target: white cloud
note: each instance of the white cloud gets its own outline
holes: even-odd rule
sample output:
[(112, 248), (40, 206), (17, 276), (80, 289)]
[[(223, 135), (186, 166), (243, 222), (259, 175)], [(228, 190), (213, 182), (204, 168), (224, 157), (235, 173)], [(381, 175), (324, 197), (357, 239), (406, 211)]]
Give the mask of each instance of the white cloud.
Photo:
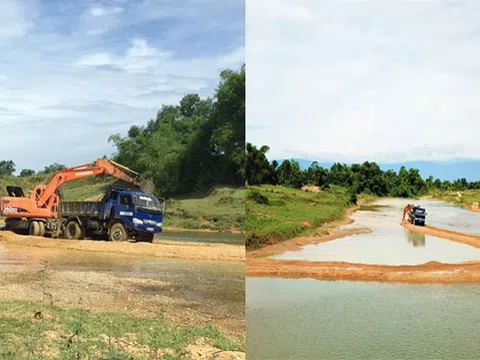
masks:
[(418, 159), (439, 159), (457, 157), (480, 157), (478, 142), (480, 110), (480, 68), (479, 23), (480, 3), (475, 1), (458, 1), (453, 5), (442, 2), (357, 2), (281, 0), (247, 0), (247, 106), (248, 140), (258, 145), (269, 144), (272, 157), (296, 156), (343, 161), (362, 161), (368, 159), (380, 161), (398, 161)]
[[(177, 104), (184, 95), (193, 91), (203, 97), (212, 95), (219, 80), (219, 71), (228, 68), (238, 69), (243, 62), (244, 44), (239, 40), (244, 32), (238, 30), (238, 37), (225, 42), (225, 32), (204, 33), (205, 27), (199, 22), (186, 21), (183, 17), (178, 18), (175, 14), (190, 13), (195, 9), (198, 13), (224, 11), (227, 17), (219, 18), (216, 28), (232, 28), (231, 18), (238, 19), (230, 10), (231, 3), (203, 3), (184, 9), (176, 2), (161, 2), (170, 16), (168, 24), (151, 17), (144, 5), (150, 1), (116, 4), (111, 0), (108, 7), (102, 2), (102, 10), (91, 10), (90, 1), (71, 2), (59, 8), (47, 1), (40, 3), (40, 12), (33, 6), (19, 6), (26, 3), (8, 0), (10, 14), (4, 19), (4, 13), (0, 13), (0, 62), (2, 66), (0, 77), (0, 128), (5, 135), (0, 143), (0, 159), (13, 159), (18, 169), (27, 168), (40, 169), (54, 161), (70, 165), (91, 160), (103, 155), (111, 155), (113, 149), (106, 139), (113, 133), (125, 134), (131, 125), (143, 125), (156, 114), (163, 104)], [(188, 44), (180, 41), (197, 41), (207, 39), (215, 46), (188, 53)], [(25, 24), (24, 29), (4, 36), (5, 19), (20, 24)], [(141, 17), (134, 24), (125, 17), (128, 7)], [(84, 36), (95, 29), (99, 31), (96, 36)], [(122, 12), (114, 9), (116, 5), (126, 9)], [(49, 146), (45, 148), (45, 141), (53, 138)], [(157, 2), (150, 2), (158, 13)]]
[(98, 17), (103, 16), (109, 14), (114, 14), (121, 13), (124, 9), (120, 7), (112, 7), (108, 8), (100, 6), (94, 6), (89, 9), (90, 14), (95, 17)]
[(33, 26), (32, 20), (34, 9), (33, 3), (28, 5), (26, 1), (22, 2), (18, 0), (2, 0), (0, 12), (0, 40), (20, 38), (25, 35)]

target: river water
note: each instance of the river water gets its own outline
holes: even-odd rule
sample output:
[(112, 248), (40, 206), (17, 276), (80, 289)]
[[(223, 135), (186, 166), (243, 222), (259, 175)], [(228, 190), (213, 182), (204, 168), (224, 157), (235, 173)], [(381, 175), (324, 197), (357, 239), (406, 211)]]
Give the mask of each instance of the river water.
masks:
[(331, 360), (398, 359), (406, 360), (427, 359), (480, 359), (480, 285), (409, 285), (337, 281), (331, 282), (308, 279), (290, 279), (247, 278), (247, 353), (249, 359), (275, 360), (314, 360), (327, 359)]
[[(307, 279), (246, 278), (247, 330), (247, 358), (267, 360), (323, 359), (336, 360), (389, 359), (411, 360), (418, 359), (480, 359), (480, 284), (406, 284), (371, 282), (327, 281)], [(419, 264), (431, 260), (450, 262), (480, 259), (480, 250), (463, 244), (410, 232), (400, 226), (403, 205), (417, 201), (406, 199), (384, 199), (354, 214), (354, 222), (345, 228), (366, 227), (371, 229), (372, 233), (352, 236), (315, 245), (304, 246), (300, 251), (288, 252), (274, 257), (281, 259), (301, 259), (323, 261), (337, 260), (362, 263), (391, 264)], [(418, 203), (427, 209), (427, 223), (452, 230), (480, 233), (480, 214), (471, 213), (461, 208), (434, 201), (423, 201)]]
[[(410, 231), (400, 225), (403, 207), (409, 202), (415, 202), (410, 199), (382, 199), (353, 214), (353, 223), (341, 228), (369, 228), (373, 232), (366, 234), (354, 235), (318, 244), (304, 246), (298, 251), (291, 251), (273, 256), (278, 259), (291, 259), (315, 261), (343, 261), (355, 263), (400, 265), (404, 264), (413, 265), (422, 264), (432, 260), (447, 263), (455, 263), (472, 260), (480, 260), (480, 249), (464, 244)], [(437, 201), (424, 201), (420, 203), (427, 211), (427, 223), (441, 227), (464, 232), (480, 233), (480, 214), (470, 212), (460, 207), (453, 206)]]

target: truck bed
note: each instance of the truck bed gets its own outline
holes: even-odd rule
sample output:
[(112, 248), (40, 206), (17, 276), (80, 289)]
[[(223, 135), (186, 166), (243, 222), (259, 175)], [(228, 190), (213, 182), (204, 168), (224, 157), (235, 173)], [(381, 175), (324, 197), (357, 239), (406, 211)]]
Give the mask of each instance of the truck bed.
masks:
[(100, 202), (82, 201), (73, 201), (69, 202), (61, 202), (60, 207), (60, 214), (63, 216), (81, 216), (94, 217), (98, 216), (99, 212), (99, 206)]

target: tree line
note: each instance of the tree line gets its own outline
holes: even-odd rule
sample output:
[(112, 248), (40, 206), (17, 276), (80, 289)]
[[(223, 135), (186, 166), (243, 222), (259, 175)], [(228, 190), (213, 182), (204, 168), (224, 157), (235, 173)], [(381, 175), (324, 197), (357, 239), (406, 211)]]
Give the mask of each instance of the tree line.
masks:
[[(220, 73), (220, 80), (213, 97), (202, 99), (197, 93), (188, 94), (181, 99), (178, 105), (163, 105), (154, 118), (142, 125), (132, 125), (126, 135), (116, 134), (110, 136), (108, 140), (116, 146), (116, 152), (113, 156), (114, 160), (140, 173), (143, 177), (152, 181), (155, 187), (155, 193), (162, 196), (207, 191), (217, 185), (243, 186), (245, 175), (245, 64), (238, 71), (225, 70)], [(13, 176), (17, 169), (13, 161), (0, 161), (0, 176)], [(50, 174), (63, 169), (64, 165), (54, 163), (38, 173)], [(37, 175), (33, 169), (22, 169), (19, 175), (21, 177)]]
[(280, 164), (276, 161), (269, 162), (266, 155), (270, 148), (265, 145), (259, 148), (247, 142), (246, 149), (246, 182), (251, 185), (267, 184), (288, 186), (295, 188), (300, 188), (305, 185), (316, 185), (323, 189), (328, 188), (332, 185), (342, 186), (350, 190), (353, 195), (362, 193), (380, 196), (407, 197), (415, 197), (428, 193), (431, 189), (448, 190), (455, 190), (480, 189), (480, 181), (469, 182), (463, 177), (452, 182), (447, 180), (435, 179), (431, 176), (425, 179), (421, 177), (418, 169), (401, 167), (398, 173), (393, 170), (383, 171), (377, 163), (367, 161), (362, 164), (354, 164), (348, 165), (340, 163), (334, 163), (330, 169), (319, 166), (317, 162), (313, 162), (308, 169), (302, 170), (298, 162), (293, 160), (285, 160)]
[[(37, 175), (42, 175), (54, 173), (59, 171), (65, 168), (67, 166), (57, 163), (46, 166), (43, 170), (37, 172), (31, 169), (22, 169), (20, 172), (19, 177), (27, 177)], [(11, 160), (4, 160), (0, 162), (0, 176), (14, 176), (16, 171), (16, 167), (15, 163)]]

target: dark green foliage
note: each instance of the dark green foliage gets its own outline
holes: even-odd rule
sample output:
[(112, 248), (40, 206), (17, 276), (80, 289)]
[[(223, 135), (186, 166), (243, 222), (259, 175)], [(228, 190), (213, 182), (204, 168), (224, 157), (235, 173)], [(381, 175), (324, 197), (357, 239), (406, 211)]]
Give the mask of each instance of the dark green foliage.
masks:
[(464, 177), (453, 182), (435, 179), (431, 176), (423, 181), (418, 169), (401, 167), (398, 174), (392, 170), (382, 171), (377, 163), (368, 161), (361, 164), (348, 165), (339, 163), (334, 163), (329, 170), (321, 167), (314, 161), (309, 168), (303, 171), (300, 168), (298, 162), (285, 160), (279, 166), (275, 161), (269, 164), (265, 154), (269, 150), (269, 146), (262, 146), (259, 151), (253, 144), (247, 144), (246, 151), (247, 162), (246, 171), (248, 181), (250, 185), (269, 184), (278, 184), (294, 188), (300, 188), (304, 185), (318, 185), (323, 191), (334, 185), (349, 189), (351, 194), (350, 201), (356, 203), (356, 195), (361, 193), (379, 196), (410, 197), (421, 196), (434, 189), (460, 191), (470, 189), (480, 189), (480, 181), (474, 182), (468, 182)]
[(196, 192), (205, 192), (218, 185), (242, 185), (244, 181), (245, 153), (245, 66), (238, 72), (228, 70), (221, 72), (220, 81), (213, 98), (202, 99), (196, 94), (188, 94), (180, 102), (179, 106), (163, 105), (156, 118), (151, 120), (144, 126), (132, 126), (125, 138), (118, 134), (112, 135), (109, 139), (117, 148), (115, 160), (151, 179), (155, 185), (156, 193), (163, 196)]
[(35, 175), (35, 171), (30, 169), (22, 169), (22, 170), (19, 175), (21, 177), (27, 177)]
[(38, 173), (47, 174), (52, 174), (57, 172), (66, 168), (66, 166), (61, 164), (55, 163), (45, 167), (43, 171), (42, 171)]
[(5, 161), (0, 161), (0, 176), (13, 176), (14, 173), (16, 169), (15, 170), (15, 165), (13, 161), (9, 160), (7, 161), (3, 160)]
[(254, 190), (248, 193), (248, 199), (252, 200), (259, 204), (263, 204), (268, 205), (269, 203), (268, 197), (255, 190)]

